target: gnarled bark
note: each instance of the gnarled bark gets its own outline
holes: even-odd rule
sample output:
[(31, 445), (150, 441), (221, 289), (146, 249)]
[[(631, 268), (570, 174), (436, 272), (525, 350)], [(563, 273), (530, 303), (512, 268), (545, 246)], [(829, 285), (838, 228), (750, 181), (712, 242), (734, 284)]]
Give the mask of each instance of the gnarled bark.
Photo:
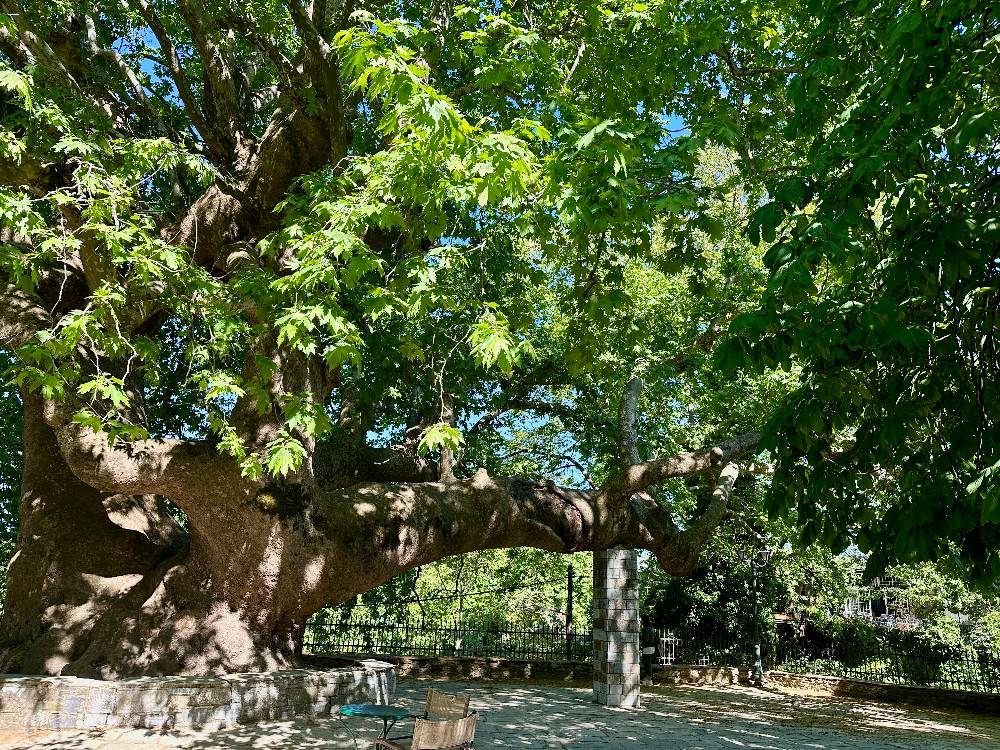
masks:
[(172, 520), (163, 503), (152, 497), (127, 497), (93, 488), (74, 475), (63, 458), (53, 432), (42, 419), (40, 398), (25, 396), (23, 489), (17, 550), (9, 565), (7, 602), (0, 625), (0, 671), (56, 674), (75, 662), (91, 646), (96, 623), (113, 612), (119, 617), (132, 610), (124, 602), (155, 577), (158, 568), (187, 549), (187, 534)]
[[(561, 552), (625, 545), (650, 549), (667, 571), (682, 574), (693, 569), (700, 546), (723, 517), (736, 470), (731, 460), (755, 446), (757, 434), (739, 436), (710, 449), (640, 462), (634, 431), (640, 380), (629, 386), (620, 417), (622, 471), (588, 492), (522, 478), (490, 477), (483, 469), (464, 480), (449, 451), (437, 465), (416, 453), (420, 429), (412, 424), (401, 446), (371, 447), (363, 440), (373, 422), (346, 412), (329, 443), (318, 446), (308, 430), (291, 430), (307, 455), (301, 470), (273, 483), (244, 478), (237, 462), (206, 441), (158, 438), (123, 444), (74, 420), (73, 381), (64, 401), (48, 401), (26, 393), (21, 533), (8, 578), (8, 600), (0, 626), (0, 670), (107, 677), (268, 669), (293, 664), (307, 618), (321, 607), (346, 600), (404, 571), (446, 556), (481, 549), (526, 546)], [(223, 279), (242, 263), (258, 263), (248, 250), (281, 223), (275, 208), (300, 178), (321, 168), (336, 174), (348, 152), (350, 99), (345, 98), (333, 38), (352, 7), (292, 1), (286, 10), (303, 43), (288, 49), (260, 27), (245, 29), (252, 46), (273, 64), (276, 86), (255, 93), (228, 34), (247, 24), (200, 0), (182, 0), (177, 7), (187, 27), (181, 36), (162, 14), (167, 6), (139, 0), (132, 5), (157, 40), (162, 66), (183, 104), (184, 118), (162, 117), (174, 107), (158, 108), (124, 53), (106, 44), (102, 14), (70, 15), (37, 25), (17, 0), (0, 0), (14, 27), (0, 30), (0, 53), (20, 64), (34, 64), (42, 77), (91, 113), (105, 114), (111, 138), (128, 139), (166, 132), (178, 147), (192, 148), (211, 162), (218, 177), (198, 195), (175, 195), (168, 210), (155, 209), (161, 239), (187, 248), (200, 268)], [(77, 240), (29, 293), (0, 274), (0, 346), (16, 351), (87, 303), (88, 295), (122, 272), (81, 220), (80, 208), (61, 203), (63, 231)], [(284, 350), (248, 299), (246, 317), (263, 331), (248, 347), (244, 381), (259, 385), (236, 403), (229, 423), (248, 449), (260, 452), (285, 429), (281, 403), (291, 393), (325, 407), (335, 378), (316, 354)], [(69, 185), (75, 162), (48, 152), (44, 138), (16, 158), (0, 158), (0, 182), (40, 196)], [(714, 497), (701, 517), (681, 525), (647, 490), (668, 478), (701, 473), (718, 475)], [(166, 315), (159, 301), (168, 280), (139, 285), (119, 311), (124, 332), (153, 335)], [(538, 401), (524, 387), (506, 395), (475, 429), (484, 429), (504, 409), (562, 413), (563, 405)], [(390, 231), (372, 226), (361, 235), (374, 251), (393, 258)], [(453, 405), (442, 387), (440, 410), (432, 419), (450, 422)], [(185, 512), (190, 529), (178, 527), (167, 510), (167, 499)], [(261, 260), (278, 276), (287, 270), (289, 257)], [(695, 345), (707, 347), (722, 328), (713, 322)], [(97, 351), (87, 351), (75, 363), (89, 373)], [(142, 373), (127, 385), (141, 402)], [(105, 356), (103, 367), (125, 369)], [(138, 404), (134, 423), (146, 424)], [(192, 131), (183, 140), (170, 128)]]
[[(707, 534), (721, 521), (736, 470), (728, 461), (753, 443), (752, 436), (709, 450), (632, 466), (594, 491), (583, 491), (520, 478), (492, 478), (483, 469), (467, 480), (426, 481), (418, 474), (397, 482), (358, 481), (342, 487), (285, 482), (265, 486), (242, 479), (231, 460), (196, 452), (209, 449), (157, 440), (152, 447), (125, 448), (54, 419), (35, 395), (26, 395), (24, 491), (19, 549), (9, 573), (9, 604), (0, 625), (0, 670), (73, 674), (110, 678), (143, 674), (208, 673), (270, 669), (293, 664), (309, 615), (324, 606), (344, 601), (404, 571), (450, 555), (482, 549), (530, 546), (562, 553), (626, 545), (651, 549), (666, 570), (680, 575), (691, 571)], [(655, 478), (723, 468), (718, 490), (704, 516), (680, 531), (668, 511), (641, 490)], [(186, 534), (171, 519), (159, 497), (136, 493), (164, 492), (189, 515), (191, 529)], [(379, 475), (370, 463), (365, 474)]]

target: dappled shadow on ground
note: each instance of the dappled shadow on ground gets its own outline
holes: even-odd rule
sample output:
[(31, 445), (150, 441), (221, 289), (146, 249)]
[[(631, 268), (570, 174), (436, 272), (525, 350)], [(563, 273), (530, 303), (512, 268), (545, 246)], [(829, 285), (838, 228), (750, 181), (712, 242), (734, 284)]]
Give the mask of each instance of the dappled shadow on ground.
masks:
[(743, 747), (795, 750), (806, 747), (828, 750), (855, 748), (967, 748), (1000, 746), (1000, 720), (960, 713), (931, 711), (826, 698), (803, 698), (738, 688), (719, 689), (680, 687), (645, 692), (642, 711), (602, 708), (591, 703), (589, 690), (549, 689), (526, 686), (511, 686), (474, 692), (474, 703), (484, 714), (482, 746), (611, 748), (629, 747), (709, 749)]
[(38, 732), (6, 735), (0, 731), (0, 747), (4, 750), (116, 750), (152, 750), (156, 748), (183, 748), (193, 750), (216, 750), (280, 748), (287, 750), (318, 750), (322, 748), (355, 748), (354, 735), (359, 749), (369, 747), (363, 737), (374, 736), (377, 732), (358, 732), (359, 727), (349, 728), (344, 721), (334, 718), (311, 720), (275, 721), (211, 731), (122, 729), (95, 731)]
[[(803, 750), (981, 750), (1000, 746), (1000, 719), (955, 711), (864, 703), (846, 699), (792, 696), (745, 688), (677, 687), (646, 689), (641, 710), (613, 709), (592, 704), (589, 690), (560, 686), (433, 682), (401, 682), (395, 702), (416, 711), (421, 707), (429, 684), (448, 691), (471, 693), (472, 707), (482, 713), (477, 748), (577, 748), (584, 750), (635, 748), (683, 750)], [(129, 730), (110, 730), (104, 733), (40, 733), (0, 739), (2, 750), (29, 748), (73, 750), (175, 748), (202, 750), (277, 748), (301, 750), (368, 748), (363, 738), (375, 736), (382, 725), (376, 720), (327, 718), (263, 723), (212, 732)]]

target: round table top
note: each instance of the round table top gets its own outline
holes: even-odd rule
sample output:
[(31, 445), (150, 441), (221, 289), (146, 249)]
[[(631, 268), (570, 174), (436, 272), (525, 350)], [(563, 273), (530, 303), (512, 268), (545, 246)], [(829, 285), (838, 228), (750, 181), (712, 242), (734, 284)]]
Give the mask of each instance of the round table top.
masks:
[(377, 704), (347, 704), (340, 707), (339, 713), (349, 716), (374, 717), (386, 719), (403, 719), (409, 717), (409, 710), (400, 707)]

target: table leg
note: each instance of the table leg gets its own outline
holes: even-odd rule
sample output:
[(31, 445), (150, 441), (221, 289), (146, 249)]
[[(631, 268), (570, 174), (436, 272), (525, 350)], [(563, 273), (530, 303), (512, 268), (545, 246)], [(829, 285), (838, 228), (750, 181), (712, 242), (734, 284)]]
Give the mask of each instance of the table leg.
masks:
[(353, 730), (348, 723), (344, 721), (343, 717), (338, 714), (335, 718), (342, 724), (343, 724), (349, 733), (351, 737), (355, 750), (358, 750), (357, 736), (355, 734)]
[(382, 736), (383, 740), (387, 738), (388, 731), (394, 726), (397, 720), (393, 718), (390, 724), (390, 718), (386, 717), (387, 718), (383, 718), (384, 727)]

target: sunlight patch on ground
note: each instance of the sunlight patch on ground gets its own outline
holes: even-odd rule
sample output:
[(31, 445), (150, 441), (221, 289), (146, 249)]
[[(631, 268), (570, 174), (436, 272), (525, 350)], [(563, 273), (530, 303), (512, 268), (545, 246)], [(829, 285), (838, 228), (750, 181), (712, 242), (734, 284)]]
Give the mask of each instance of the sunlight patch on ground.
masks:
[[(884, 705), (837, 698), (783, 694), (749, 688), (674, 687), (646, 689), (640, 711), (603, 707), (590, 702), (590, 690), (559, 686), (401, 681), (395, 702), (417, 712), (422, 706), (427, 687), (472, 694), (472, 707), (482, 714), (476, 746), (480, 748), (572, 748), (582, 750), (622, 750), (627, 747), (654, 750), (981, 750), (1000, 746), (1000, 718), (953, 711)], [(273, 748), (288, 750), (368, 750), (364, 739), (374, 737), (380, 728), (379, 721), (330, 718), (262, 723), (213, 732), (183, 731), (115, 730), (102, 733), (70, 732), (0, 733), (0, 750), (149, 750), (153, 748), (184, 748), (188, 750), (262, 750)]]

